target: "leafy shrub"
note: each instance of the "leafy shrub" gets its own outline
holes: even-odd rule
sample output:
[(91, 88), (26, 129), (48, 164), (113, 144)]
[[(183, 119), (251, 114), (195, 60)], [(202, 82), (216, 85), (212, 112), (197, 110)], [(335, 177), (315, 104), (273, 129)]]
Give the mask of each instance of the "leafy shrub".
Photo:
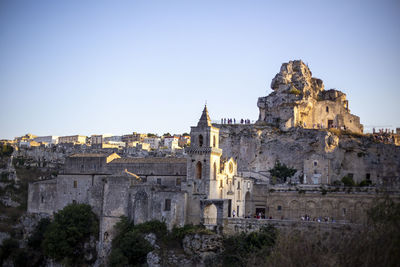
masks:
[(371, 180), (364, 180), (360, 182), (359, 185), (359, 186), (363, 187), (364, 186), (369, 186), (373, 183), (372, 182)]
[(84, 264), (84, 246), (85, 242), (89, 241), (91, 236), (98, 237), (99, 225), (98, 219), (92, 211), (90, 206), (85, 204), (70, 204), (54, 215), (54, 221), (48, 226), (44, 236), (43, 244), (42, 244), (45, 254), (58, 262), (62, 262), (67, 265), (77, 265)]
[(223, 245), (225, 249), (222, 255), (223, 266), (245, 266), (250, 264), (249, 260), (255, 257), (260, 258), (258, 264), (263, 266), (263, 262), (259, 262), (266, 259), (275, 243), (277, 235), (276, 229), (272, 226), (262, 227), (259, 232), (252, 232), (248, 234), (242, 232), (242, 233), (224, 238)]
[(278, 161), (277, 161), (272, 169), (268, 170), (274, 179), (275, 176), (277, 184), (278, 183), (282, 183), (286, 182), (287, 178), (291, 177), (295, 174), (297, 170), (289, 167), (284, 164), (282, 164)]
[(289, 92), (290, 94), (299, 95), (301, 94), (301, 91), (295, 88), (296, 87), (291, 87), (290, 91)]
[(344, 176), (341, 180), (342, 183), (346, 186), (354, 186), (355, 184), (355, 183), (352, 177), (345, 175), (347, 176)]
[(0, 247), (0, 264), (2, 265), (5, 260), (6, 260), (19, 249), (19, 244), (17, 240), (13, 238), (8, 238), (3, 240), (3, 244)]
[(189, 234), (213, 234), (213, 232), (207, 229), (202, 225), (198, 225), (188, 224), (182, 227), (178, 227), (174, 226), (170, 234), (170, 239), (178, 241), (182, 241), (185, 236)]
[(48, 218), (44, 218), (42, 219), (41, 219), (33, 232), (29, 238), (27, 243), (29, 247), (35, 249), (40, 250), (44, 235), (48, 227), (51, 223), (50, 219)]
[(129, 221), (127, 217), (122, 216), (120, 222), (117, 223), (115, 227), (116, 231), (116, 235), (112, 242), (112, 250), (110, 254), (109, 261), (110, 266), (117, 266), (140, 265), (145, 263), (147, 254), (152, 250), (150, 243), (144, 238), (144, 234), (152, 232), (153, 233), (158, 232), (158, 236), (161, 237), (168, 231), (164, 222), (152, 221), (141, 224), (135, 225)]
[(142, 233), (152, 233), (156, 234), (157, 237), (160, 238), (167, 235), (168, 231), (165, 222), (161, 222), (157, 220), (153, 220), (151, 221), (150, 221), (140, 224), (134, 226), (134, 229)]
[(338, 180), (334, 180), (336, 181), (333, 181), (332, 185), (337, 186), (341, 186), (342, 184), (342, 182)]

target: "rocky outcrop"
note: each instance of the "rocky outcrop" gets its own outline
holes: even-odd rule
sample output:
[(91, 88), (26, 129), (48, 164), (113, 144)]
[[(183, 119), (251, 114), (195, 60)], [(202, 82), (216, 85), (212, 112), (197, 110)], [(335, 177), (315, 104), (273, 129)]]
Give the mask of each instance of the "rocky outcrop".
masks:
[(311, 72), (307, 65), (300, 60), (295, 60), (282, 64), (280, 71), (272, 80), (271, 87), (274, 91), (269, 95), (258, 99), (259, 117), (257, 125), (272, 125), (283, 130), (287, 130), (294, 127), (313, 128), (323, 128), (332, 127), (348, 129), (353, 132), (361, 133), (363, 128), (358, 117), (350, 113), (346, 96), (343, 92), (333, 89), (325, 91), (323, 81), (313, 77)]

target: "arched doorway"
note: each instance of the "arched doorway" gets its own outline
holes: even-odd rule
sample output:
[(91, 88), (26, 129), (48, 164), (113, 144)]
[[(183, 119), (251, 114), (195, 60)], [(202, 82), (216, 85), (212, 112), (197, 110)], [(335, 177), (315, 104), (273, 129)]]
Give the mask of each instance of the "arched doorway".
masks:
[(145, 191), (140, 191), (135, 195), (134, 210), (134, 216), (133, 221), (134, 219), (134, 224), (139, 224), (147, 221), (148, 217), (148, 197)]
[(244, 215), (247, 217), (252, 217), (252, 211), (253, 213), (251, 206), (252, 208), (251, 197), (250, 192), (247, 192), (245, 195), (245, 211)]
[(203, 217), (204, 219), (204, 224), (207, 225), (216, 225), (217, 223), (217, 209), (215, 205), (213, 204), (209, 204), (211, 205), (207, 205), (204, 209)]

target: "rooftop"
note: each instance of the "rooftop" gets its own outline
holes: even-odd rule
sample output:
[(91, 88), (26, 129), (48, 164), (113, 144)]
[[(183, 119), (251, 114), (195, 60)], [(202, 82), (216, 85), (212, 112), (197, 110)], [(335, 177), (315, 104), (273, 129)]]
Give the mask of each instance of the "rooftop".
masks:
[(186, 164), (187, 161), (186, 158), (175, 158), (170, 157), (166, 158), (117, 158), (110, 162), (110, 164), (115, 163), (113, 164), (124, 163), (134, 163), (143, 164), (162, 163), (170, 163), (177, 164), (181, 163), (182, 164)]

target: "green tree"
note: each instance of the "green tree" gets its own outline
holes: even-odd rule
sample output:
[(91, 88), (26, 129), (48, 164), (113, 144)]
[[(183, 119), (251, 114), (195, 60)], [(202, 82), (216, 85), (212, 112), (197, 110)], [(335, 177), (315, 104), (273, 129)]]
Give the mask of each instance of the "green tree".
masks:
[(291, 177), (295, 174), (297, 170), (289, 167), (284, 164), (282, 164), (278, 161), (277, 161), (272, 169), (269, 170), (270, 174), (275, 178), (277, 183), (282, 183), (286, 182), (287, 178)]
[(355, 183), (352, 177), (351, 177), (347, 175), (345, 176), (341, 179), (342, 183), (346, 186), (354, 186), (355, 184)]
[(99, 224), (97, 217), (92, 211), (90, 206), (85, 204), (70, 204), (54, 215), (54, 220), (48, 227), (44, 235), (43, 245), (44, 254), (57, 261), (69, 265), (78, 265), (84, 263), (84, 252), (85, 254), (84, 244), (89, 241), (91, 236), (98, 238)]
[(126, 217), (121, 217), (121, 221), (117, 223), (115, 227), (116, 231), (116, 235), (112, 242), (112, 250), (110, 254), (109, 261), (110, 266), (126, 266), (128, 265), (139, 266), (145, 263), (147, 254), (152, 250), (150, 243), (144, 238), (144, 234), (151, 232), (165, 235), (167, 232), (166, 224), (156, 221), (152, 221), (137, 225), (133, 225)]

